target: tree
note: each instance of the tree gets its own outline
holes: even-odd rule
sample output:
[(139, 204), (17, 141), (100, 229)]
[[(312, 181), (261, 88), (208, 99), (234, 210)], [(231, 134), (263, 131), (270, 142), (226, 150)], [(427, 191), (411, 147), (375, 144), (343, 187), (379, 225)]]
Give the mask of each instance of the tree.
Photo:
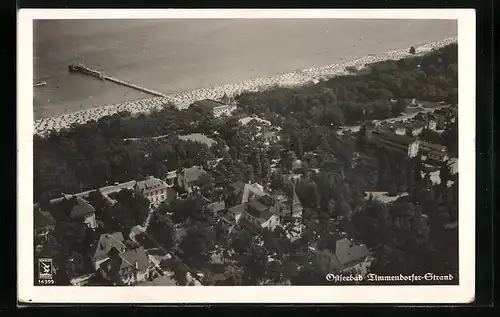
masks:
[(441, 182), (442, 187), (446, 187), (449, 180), (450, 182), (451, 178), (451, 175), (449, 167), (447, 164), (448, 163), (442, 163), (439, 170), (440, 174), (439, 174)]
[(56, 240), (63, 249), (64, 250), (77, 250), (81, 251), (84, 250), (82, 244), (85, 240), (86, 234), (85, 224), (78, 222), (58, 222), (54, 229), (54, 236)]
[(260, 160), (261, 164), (262, 173), (261, 176), (264, 184), (265, 183), (266, 184), (270, 182), (271, 172), (271, 165), (269, 160), (266, 155), (262, 155)]
[(108, 200), (104, 197), (100, 191), (96, 190), (94, 190), (89, 194), (88, 201), (96, 210), (96, 216), (101, 219), (102, 214), (106, 208), (108, 208), (110, 204)]
[(66, 222), (70, 222), (70, 217), (71, 211), (73, 207), (76, 203), (76, 199), (75, 198), (67, 199), (65, 198), (60, 201), (49, 206), (49, 209), (52, 215), (56, 221)]
[(416, 54), (416, 50), (415, 47), (411, 46), (409, 51), (411, 55), (412, 53), (412, 55)]
[(423, 129), (423, 130), (420, 135), (420, 139), (431, 143), (437, 144), (441, 144), (442, 142), (440, 134), (432, 130), (428, 129)]
[(320, 197), (319, 193), (318, 188), (315, 182), (310, 182), (309, 186), (309, 190), (311, 197), (312, 206), (315, 208), (319, 208), (320, 204)]
[(214, 184), (215, 180), (214, 179), (210, 173), (205, 173), (198, 179), (197, 183), (200, 187), (201, 192), (203, 196), (209, 198), (212, 196), (214, 189)]
[(350, 219), (352, 216), (352, 212), (351, 208), (348, 203), (345, 200), (341, 202), (340, 209), (341, 214), (343, 218)]
[(138, 224), (134, 219), (131, 214), (130, 208), (125, 208), (121, 203), (116, 203), (110, 207), (103, 213), (103, 217), (106, 231), (110, 232), (121, 231), (126, 237), (130, 232), (130, 231), (134, 226)]
[(173, 276), (178, 286), (186, 286), (188, 282), (187, 275), (189, 271), (188, 270), (186, 266), (181, 262), (177, 260), (173, 262), (173, 264), (172, 269), (174, 274)]
[(307, 162), (303, 162), (302, 167), (303, 169), (303, 173), (304, 177), (306, 180), (310, 178), (310, 171), (309, 166)]
[(310, 180), (308, 181), (306, 180), (305, 182), (301, 182), (296, 189), (297, 195), (299, 196), (300, 200), (303, 205), (311, 208), (316, 209), (320, 207), (321, 199), (319, 192), (318, 186), (317, 186), (316, 182)]
[(454, 154), (458, 154), (458, 120), (454, 120), (456, 121), (447, 125), (442, 135), (443, 145), (447, 146), (448, 150), (452, 153)]
[(252, 236), (250, 234), (247, 230), (239, 230), (236, 234), (236, 235), (232, 240), (231, 242), (231, 246), (237, 254), (242, 255), (248, 252), (252, 246), (253, 240)]
[(186, 231), (186, 234), (183, 238), (179, 246), (183, 253), (183, 255), (186, 259), (191, 260), (197, 262), (199, 261), (204, 262), (208, 260), (211, 252), (215, 244), (215, 234), (213, 230), (206, 224), (201, 222), (196, 222), (189, 226)]
[(420, 158), (418, 155), (414, 162), (414, 170), (413, 168), (414, 174), (413, 173), (415, 184), (420, 187), (422, 184), (422, 175), (423, 167), (424, 169), (423, 163)]
[(284, 270), (284, 266), (279, 262), (275, 260), (276, 261), (269, 262), (264, 277), (269, 280), (271, 285), (279, 285), (284, 283), (286, 279)]
[(168, 216), (162, 212), (158, 211), (153, 214), (150, 223), (147, 229), (147, 233), (151, 235), (162, 247), (166, 249), (170, 249), (174, 244), (175, 232), (174, 226)]
[(336, 203), (334, 198), (330, 198), (330, 200), (328, 202), (328, 212), (332, 218), (333, 217), (336, 216)]
[(267, 253), (265, 249), (256, 245), (252, 245), (249, 251), (243, 258), (241, 262), (242, 266), (244, 269), (244, 274), (243, 281), (244, 285), (257, 285), (262, 279), (265, 275), (269, 264), (268, 257)]
[(297, 275), (293, 277), (291, 281), (292, 285), (301, 285), (305, 286), (318, 285), (327, 285), (327, 282), (325, 276), (319, 268), (316, 261), (312, 261), (311, 265), (305, 265), (299, 270)]
[(184, 200), (176, 200), (169, 204), (168, 206), (164, 207), (168, 213), (172, 213), (171, 220), (175, 223), (182, 223), (188, 220), (198, 220), (202, 219), (202, 204), (198, 197), (191, 197)]
[(400, 115), (401, 113), (405, 111), (406, 107), (406, 102), (402, 99), (398, 99), (395, 105), (394, 103), (391, 109), (392, 115), (396, 117)]
[[(143, 196), (131, 190), (125, 189), (120, 191), (115, 195), (115, 199), (121, 206), (124, 210), (123, 218), (128, 224), (128, 222), (132, 223), (132, 226), (143, 223), (149, 215), (149, 209), (150, 201)], [(126, 216), (128, 219), (124, 219)]]
[(352, 196), (352, 192), (351, 187), (350, 187), (348, 182), (346, 182), (342, 185), (341, 189), (342, 188), (341, 196), (344, 201), (348, 203), (347, 204), (351, 205), (353, 200)]
[(242, 285), (243, 279), (243, 270), (242, 270), (238, 267), (231, 265), (229, 265), (225, 267), (224, 276), (225, 279), (223, 281), (216, 283), (216, 285), (235, 286)]

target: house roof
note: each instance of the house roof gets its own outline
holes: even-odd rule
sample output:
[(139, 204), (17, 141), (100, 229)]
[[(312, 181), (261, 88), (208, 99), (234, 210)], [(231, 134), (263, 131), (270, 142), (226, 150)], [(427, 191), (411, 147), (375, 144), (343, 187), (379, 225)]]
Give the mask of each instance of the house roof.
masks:
[(273, 193), (271, 196), (274, 200), (282, 202), (285, 202), (289, 200), (289, 198), (284, 194), (280, 192), (278, 193)]
[(266, 195), (264, 191), (262, 186), (256, 183), (253, 184), (245, 184), (244, 189), (249, 192), (247, 193), (252, 193), (258, 196), (264, 196)]
[(266, 210), (261, 213), (259, 217), (255, 217), (257, 221), (261, 224), (262, 224), (269, 220), (274, 214), (268, 210)]
[(227, 211), (220, 215), (220, 219), (228, 223), (234, 223), (235, 219), (233, 213)]
[(199, 100), (194, 102), (194, 104), (207, 110), (212, 111), (214, 108), (222, 106), (227, 106), (227, 105), (221, 102), (210, 99), (202, 99), (204, 100)]
[(248, 205), (252, 208), (249, 208), (248, 213), (255, 218), (261, 224), (269, 220), (269, 218), (273, 216), (275, 214), (269, 209), (273, 206), (267, 206), (263, 204), (256, 199), (251, 199), (248, 203)]
[(391, 124), (391, 128), (396, 129), (404, 129), (408, 126), (406, 124), (400, 123), (396, 123), (392, 125)]
[(167, 187), (166, 190), (167, 191), (166, 198), (166, 203), (172, 203), (177, 197), (177, 193), (175, 189), (171, 187)]
[(293, 191), (292, 208), (292, 212), (299, 210), (299, 209), (302, 210), (302, 206), (299, 198), (297, 194), (296, 193), (295, 188)]
[(101, 235), (98, 242), (95, 253), (93, 258), (95, 262), (99, 261), (108, 257), (108, 253), (110, 252), (113, 247), (120, 251), (125, 251), (125, 246), (123, 243), (124, 239), (121, 232), (116, 232), (111, 234), (107, 233)]
[(404, 145), (408, 145), (415, 141), (415, 139), (411, 137), (408, 136), (398, 135), (394, 133), (385, 131), (383, 132), (372, 132), (372, 134), (377, 136), (383, 139), (397, 143)]
[(231, 98), (226, 94), (228, 93), (224, 93), (224, 94), (221, 99), (220, 99), (222, 103), (227, 104), (229, 104), (231, 100)]
[(297, 159), (297, 161), (296, 159), (293, 163), (292, 161), (292, 170), (298, 169), (303, 167), (303, 163), (302, 161)]
[(367, 128), (374, 128), (376, 126), (374, 122), (370, 121), (366, 121), (362, 124)]
[(368, 249), (365, 245), (358, 245), (346, 238), (342, 238), (344, 239), (337, 240), (336, 245), (335, 253), (338, 259), (341, 266), (343, 266), (349, 263), (357, 261), (361, 261), (371, 254)]
[(70, 214), (73, 217), (83, 217), (93, 213), (95, 213), (95, 208), (82, 198), (77, 197), (79, 198), (76, 198), (76, 203), (73, 207)]
[(161, 180), (152, 176), (151, 176), (146, 179), (142, 181), (138, 181), (137, 184), (136, 184), (139, 190), (161, 189), (162, 189), (166, 187), (165, 183)]
[(203, 169), (197, 166), (191, 166), (193, 167), (186, 168), (183, 170), (183, 174), (184, 180), (186, 183), (190, 183), (195, 181), (199, 179), (201, 175), (202, 175), (205, 173)]
[(176, 282), (170, 276), (166, 275), (163, 275), (151, 281), (145, 281), (138, 284), (140, 286), (177, 286)]
[(262, 119), (258, 117), (246, 117), (238, 120), (243, 125), (245, 125), (251, 122), (252, 121), (256, 121), (260, 123), (266, 124), (267, 125), (271, 125), (271, 122), (267, 120)]
[(433, 113), (437, 115), (446, 115), (448, 112), (448, 110), (443, 108), (439, 108), (435, 110), (434, 111)]
[(276, 133), (271, 131), (267, 131), (269, 132), (264, 132), (262, 135), (263, 138), (266, 139), (274, 138), (276, 135)]
[(230, 184), (231, 189), (234, 191), (242, 190), (245, 186), (245, 183), (239, 180)]
[(225, 203), (224, 201), (220, 201), (218, 202), (214, 202), (207, 205), (206, 208), (209, 211), (214, 212), (214, 213), (219, 211), (225, 209)]
[(427, 148), (441, 152), (442, 152), (446, 151), (447, 147), (439, 144), (435, 144), (423, 141), (420, 141), (420, 146), (426, 148)]
[(263, 190), (263, 188), (261, 185), (254, 183), (256, 184), (245, 184), (244, 187), (242, 198), (241, 202), (244, 203), (248, 202), (251, 195), (249, 194), (252, 194), (258, 196), (266, 196), (266, 194)]
[(177, 175), (177, 170), (175, 170), (167, 172), (167, 176), (166, 177), (167, 179), (171, 178), (175, 178)]
[(126, 251), (120, 254), (122, 261), (120, 268), (121, 269), (132, 267), (140, 271), (146, 270), (149, 266), (149, 259), (143, 247), (135, 249)]
[(416, 129), (423, 128), (424, 126), (424, 124), (420, 122), (414, 122), (410, 124), (410, 128), (412, 129)]
[(248, 203), (251, 208), (259, 212), (261, 212), (265, 210), (268, 210), (270, 206), (268, 206), (266, 205), (254, 198), (251, 198)]
[(234, 214), (240, 214), (246, 211), (247, 207), (247, 205), (245, 204), (241, 204), (228, 208), (228, 211)]
[(205, 144), (209, 147), (210, 147), (214, 144), (217, 143), (214, 139), (210, 138), (203, 134), (199, 133), (193, 133), (191, 134), (178, 136), (179, 139), (185, 141), (190, 141), (197, 142)]
[(48, 227), (55, 226), (56, 222), (52, 215), (49, 212), (40, 210), (39, 208), (36, 208), (34, 214), (34, 227), (35, 229), (39, 229)]

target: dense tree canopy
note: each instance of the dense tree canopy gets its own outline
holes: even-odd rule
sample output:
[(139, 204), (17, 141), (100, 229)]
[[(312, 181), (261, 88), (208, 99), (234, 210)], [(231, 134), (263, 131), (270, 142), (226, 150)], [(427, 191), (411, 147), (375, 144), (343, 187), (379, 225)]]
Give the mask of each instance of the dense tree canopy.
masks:
[[(295, 88), (274, 87), (263, 92), (247, 92), (236, 97), (239, 111), (238, 116), (215, 118), (195, 107), (181, 111), (169, 104), (149, 114), (133, 115), (123, 112), (50, 134), (47, 138), (34, 137), (34, 198), (45, 206), (51, 196), (98, 188), (116, 182), (144, 179), (149, 174), (163, 179), (169, 171), (195, 165), (202, 166), (206, 172), (197, 182), (200, 195), (161, 205), (151, 219), (148, 233), (165, 248), (175, 247), (174, 224), (187, 226), (186, 234), (180, 241), (179, 247), (182, 260), (191, 264), (207, 262), (215, 248), (216, 241), (235, 251), (238, 262), (224, 273), (225, 279), (219, 284), (246, 285), (262, 283), (323, 284), (325, 280), (318, 265), (307, 256), (301, 255), (313, 241), (327, 241), (341, 232), (346, 232), (376, 252), (376, 260), (373, 269), (381, 273), (391, 273), (457, 270), (457, 241), (456, 230), (444, 228), (449, 223), (458, 221), (457, 180), (447, 166), (438, 167), (441, 179), (439, 186), (432, 186), (428, 168), (419, 159), (403, 160), (399, 154), (366, 145), (363, 127), (360, 133), (338, 133), (341, 126), (360, 124), (366, 120), (381, 119), (401, 115), (410, 99), (457, 103), (457, 45), (450, 45), (421, 57), (377, 63), (357, 73)], [(213, 200), (223, 199), (236, 205), (236, 195), (228, 190), (235, 181), (257, 182), (290, 195), (294, 188), (304, 207), (303, 220), (306, 226), (303, 238), (292, 244), (285, 236), (286, 227), (262, 234), (262, 244), (256, 243), (253, 235), (242, 229), (231, 237), (205, 216), (203, 197)], [(96, 217), (104, 223), (106, 232), (120, 231), (127, 236), (133, 226), (143, 223), (148, 215), (148, 200), (132, 191), (123, 190), (110, 198), (116, 200), (114, 204), (95, 190), (88, 199), (96, 209)], [(88, 244), (88, 234), (77, 226), (73, 228), (67, 212), (73, 202), (64, 200), (50, 209), (57, 221), (54, 239), (40, 251), (44, 254), (52, 254), (64, 272), (77, 271), (82, 267), (79, 254), (73, 254), (74, 261), (70, 270), (59, 250), (78, 250)], [(452, 156), (458, 153), (458, 122), (447, 122), (445, 129), (441, 134), (424, 128), (420, 139), (447, 146)], [(407, 193), (406, 197), (387, 204), (364, 198), (367, 191), (386, 191), (391, 196)], [(257, 115), (270, 121), (275, 127), (262, 128), (254, 123), (243, 125), (237, 121), (240, 116)], [(217, 141), (212, 147), (200, 142), (180, 140), (177, 135), (201, 133)], [(174, 270), (178, 284), (185, 285), (187, 268), (178, 263)], [(280, 137), (263, 145), (262, 132), (274, 133)], [(296, 170), (301, 170), (301, 177), (291, 179)]]
[[(62, 192), (75, 192), (81, 189), (98, 188), (108, 183), (142, 178), (147, 175), (163, 176), (169, 170), (203, 163), (223, 154), (220, 147), (212, 152), (204, 143), (179, 141), (177, 135), (192, 133), (203, 133), (228, 146), (231, 158), (251, 167), (252, 171), (242, 172), (248, 178), (268, 179), (268, 163), (274, 156), (254, 158), (258, 146), (252, 140), (251, 128), (242, 128), (235, 117), (215, 119), (212, 115), (201, 113), (195, 109), (179, 110), (171, 105), (166, 105), (163, 109), (135, 116), (122, 112), (58, 132), (52, 132), (48, 138), (34, 137), (34, 166), (35, 196), (37, 200), (44, 194), (51, 193), (57, 195)], [(340, 140), (334, 129), (338, 125), (356, 123), (368, 119), (385, 118), (401, 111), (401, 100), (394, 107), (389, 99), (419, 98), (418, 99), (456, 102), (457, 90), (457, 45), (450, 45), (424, 56), (397, 61), (386, 61), (371, 66), (372, 71), (354, 75), (337, 77), (330, 80), (295, 88), (274, 88), (264, 92), (242, 94), (236, 98), (243, 113), (260, 115), (283, 127), (281, 147), (290, 149), (299, 157), (309, 151), (334, 152), (340, 161), (349, 161), (353, 149), (346, 140)]]

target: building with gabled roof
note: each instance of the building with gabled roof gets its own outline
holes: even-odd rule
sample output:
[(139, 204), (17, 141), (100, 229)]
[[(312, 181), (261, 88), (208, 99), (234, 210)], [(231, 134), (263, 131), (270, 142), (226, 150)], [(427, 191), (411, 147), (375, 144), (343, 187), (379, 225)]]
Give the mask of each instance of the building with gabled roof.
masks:
[(408, 127), (411, 132), (412, 135), (415, 136), (420, 135), (422, 132), (425, 126), (425, 124), (420, 122), (414, 122), (410, 123), (409, 127)]
[(422, 149), (425, 150), (434, 150), (440, 152), (445, 152), (447, 151), (447, 147), (443, 145), (437, 144), (432, 143), (424, 141), (421, 141), (420, 144)]
[(114, 233), (106, 233), (101, 235), (95, 247), (96, 250), (92, 256), (92, 260), (94, 264), (96, 270), (99, 270), (100, 265), (109, 259), (111, 250), (116, 249), (119, 253), (126, 252), (126, 247), (124, 244), (124, 238), (121, 232), (116, 232)]
[(435, 144), (423, 141), (421, 141), (420, 144), (420, 151), (423, 157), (423, 159), (440, 163), (445, 162), (449, 160), (449, 156), (447, 152), (447, 147), (439, 144)]
[[(231, 113), (237, 108), (233, 105), (228, 103), (224, 103), (223, 101), (218, 101), (210, 99), (204, 99), (193, 102), (193, 106), (198, 107), (214, 115), (214, 117), (219, 117), (223, 115), (231, 116)], [(227, 98), (223, 98), (226, 102), (230, 102), (230, 98), (228, 96)]]
[(293, 196), (291, 206), (291, 214), (293, 218), (300, 218), (302, 217), (303, 207), (297, 194), (296, 195), (295, 187), (293, 190)]
[(44, 237), (49, 233), (55, 228), (56, 222), (52, 215), (49, 212), (41, 210), (38, 206), (35, 206), (34, 211), (34, 216), (33, 220), (34, 224), (34, 228), (35, 236), (38, 237)]
[(445, 109), (436, 109), (433, 113), (435, 117), (436, 121), (436, 130), (444, 130), (449, 119), (449, 112)]
[(407, 125), (406, 125), (402, 123), (395, 123), (389, 127), (393, 132), (399, 135), (406, 135), (406, 133)]
[(83, 222), (89, 228), (93, 229), (97, 228), (97, 222), (95, 214), (95, 208), (89, 203), (84, 199), (79, 197), (75, 197), (74, 204), (70, 212), (70, 218), (79, 220)]
[[(232, 227), (242, 219), (241, 223), (253, 229), (265, 229), (274, 230), (280, 224), (283, 217), (290, 216), (293, 218), (300, 219), (302, 215), (302, 206), (294, 189), (293, 192), (293, 198), (289, 199), (286, 195), (278, 194), (270, 194), (265, 192), (263, 187), (258, 184), (245, 184), (243, 191), (242, 200), (240, 204), (227, 209), (227, 213), (221, 213), (225, 217), (224, 221), (231, 224)], [(302, 231), (300, 226), (297, 231)]]
[(101, 264), (100, 269), (102, 276), (117, 285), (132, 285), (146, 280), (150, 277), (150, 273), (153, 266), (150, 262), (144, 248), (140, 247), (132, 250), (127, 250), (124, 252), (112, 252), (107, 260)]
[(141, 194), (150, 201), (150, 209), (153, 209), (159, 206), (163, 201), (167, 200), (167, 191), (168, 187), (166, 182), (153, 176), (150, 176), (145, 179), (141, 181), (136, 182), (134, 189)]
[(215, 140), (201, 133), (190, 133), (192, 134), (183, 135), (179, 135), (178, 138), (183, 141), (188, 141), (201, 143), (207, 145), (210, 149), (210, 147), (218, 142)]
[(437, 120), (435, 115), (431, 112), (428, 112), (424, 113), (420, 113), (414, 118), (423, 122), (424, 122), (424, 127), (430, 130), (435, 131), (437, 130)]
[(366, 274), (373, 260), (372, 254), (364, 244), (357, 244), (347, 238), (340, 238), (332, 245), (328, 245), (321, 247), (319, 246), (315, 251), (317, 259), (325, 272), (330, 272), (352, 273), (364, 275)]
[(220, 211), (225, 209), (225, 202), (223, 201), (215, 201), (217, 202), (212, 202), (205, 206), (205, 210), (213, 214), (215, 214), (219, 212)]
[(193, 166), (188, 168), (184, 168), (178, 172), (177, 177), (177, 186), (190, 195), (193, 191), (193, 186), (200, 178), (200, 177), (206, 173), (201, 166)]
[(256, 116), (252, 116), (254, 117), (245, 117), (238, 120), (242, 125), (246, 125), (253, 121), (256, 122), (261, 123), (268, 126), (271, 126), (271, 122), (269, 121)]
[(243, 189), (243, 193), (241, 203), (247, 203), (252, 196), (260, 196), (258, 197), (266, 196), (266, 194), (262, 185), (255, 183), (253, 184), (245, 184)]
[(367, 139), (371, 142), (377, 145), (390, 150), (404, 155), (410, 158), (416, 157), (419, 153), (419, 149), (420, 141), (416, 139), (409, 136), (404, 136), (393, 133), (386, 131), (373, 131)]

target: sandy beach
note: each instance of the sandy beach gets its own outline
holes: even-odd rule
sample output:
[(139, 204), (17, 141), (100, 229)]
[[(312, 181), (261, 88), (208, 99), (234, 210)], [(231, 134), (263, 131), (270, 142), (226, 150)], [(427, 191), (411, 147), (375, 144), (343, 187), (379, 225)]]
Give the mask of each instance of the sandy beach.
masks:
[(253, 78), (268, 77), (313, 67), (319, 67), (357, 59), (370, 54), (378, 55), (388, 51), (406, 47), (415, 46), (457, 35), (457, 22), (453, 20), (389, 19), (271, 19), (258, 20), (247, 19), (149, 19), (145, 20), (38, 20), (34, 25), (33, 68), (34, 82), (44, 81), (47, 85), (34, 88), (33, 105), (34, 120), (62, 115), (82, 110), (152, 97), (132, 89), (79, 74), (68, 73), (68, 64), (82, 63), (109, 76), (168, 95), (196, 89), (237, 83)]
[[(51, 130), (58, 130), (68, 127), (73, 123), (80, 124), (122, 111), (129, 111), (134, 114), (147, 112), (160, 108), (163, 104), (171, 102), (181, 109), (187, 107), (194, 101), (207, 98), (214, 99), (221, 98), (225, 93), (230, 96), (234, 96), (246, 91), (259, 91), (276, 85), (287, 86), (295, 86), (326, 79), (341, 75), (348, 74), (347, 68), (361, 69), (370, 64), (386, 60), (396, 60), (411, 56), (407, 47), (376, 55), (372, 55), (349, 61), (320, 67), (314, 67), (273, 76), (256, 78), (229, 85), (213, 86), (170, 95), (165, 98), (161, 97), (143, 99), (108, 105), (101, 107), (88, 109), (59, 116), (39, 119), (34, 122), (34, 134), (44, 135)], [(424, 54), (434, 48), (438, 48), (456, 42), (458, 37), (450, 37), (445, 39), (421, 45), (416, 47), (417, 54)]]

